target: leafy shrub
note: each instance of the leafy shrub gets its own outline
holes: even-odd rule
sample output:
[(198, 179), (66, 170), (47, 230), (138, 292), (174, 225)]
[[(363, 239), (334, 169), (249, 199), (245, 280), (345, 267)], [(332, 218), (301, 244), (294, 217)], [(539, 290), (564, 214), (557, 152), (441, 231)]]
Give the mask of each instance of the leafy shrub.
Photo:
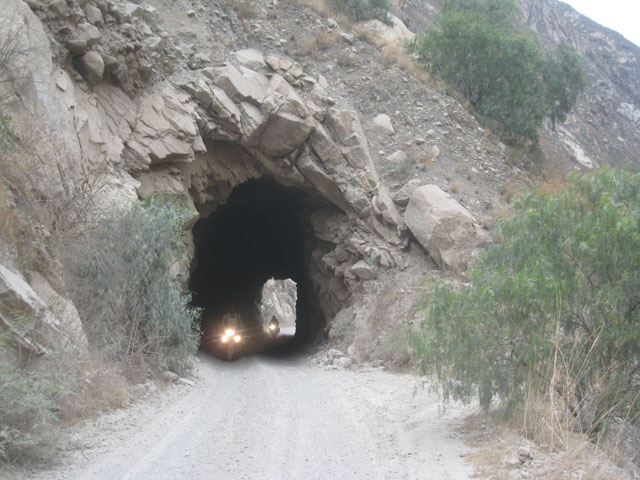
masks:
[(387, 23), (391, 22), (389, 15), (390, 7), (388, 0), (330, 0), (334, 8), (340, 13), (344, 14), (358, 22), (363, 22), (373, 19), (377, 19)]
[(544, 59), (534, 33), (522, 31), (517, 22), (518, 9), (514, 0), (447, 0), (432, 27), (423, 35), (415, 38), (409, 48), (417, 55), (418, 61), (424, 68), (438, 75), (454, 88), (460, 91), (479, 115), (499, 123), (507, 135), (519, 135), (532, 140), (537, 140), (537, 131), (546, 114), (551, 117), (554, 127), (556, 121), (563, 121), (573, 106), (584, 85), (583, 74), (579, 60), (566, 45)]
[(446, 399), (451, 397), (467, 401), (477, 398), (486, 410), (495, 400), (502, 402), (508, 415), (530, 395), (561, 404), (563, 415), (572, 420), (572, 427), (590, 434), (597, 432), (611, 416), (620, 416), (636, 423), (640, 416), (640, 175), (604, 168), (594, 175), (574, 176), (567, 191), (556, 195), (534, 192), (526, 194), (517, 201), (513, 218), (504, 222), (497, 230), (498, 241), (486, 248), (471, 272), (471, 284), (458, 288), (439, 282), (429, 297), (424, 324), (413, 337), (417, 358), (423, 373), (436, 373)]
[(83, 319), (83, 323), (91, 342), (102, 349), (107, 359), (159, 370), (168, 368), (178, 373), (189, 371), (191, 358), (197, 347), (198, 333), (195, 323), (200, 311), (190, 306), (190, 295), (183, 292), (171, 272), (172, 267), (185, 257), (185, 247), (181, 239), (188, 212), (184, 206), (163, 197), (153, 197), (147, 201), (116, 209), (106, 214), (75, 236), (72, 248), (68, 249), (69, 284), (74, 285), (73, 297)]
[(9, 461), (23, 460), (29, 455), (29, 451), (34, 449), (41, 439), (42, 431), (51, 426), (56, 419), (54, 412), (54, 398), (57, 392), (55, 384), (47, 375), (43, 375), (18, 365), (9, 359), (15, 358), (15, 354), (12, 349), (8, 331), (0, 329), (0, 460)]
[(569, 45), (562, 43), (557, 50), (547, 55), (544, 62), (542, 74), (545, 86), (546, 96), (545, 104), (547, 109), (546, 115), (551, 121), (553, 130), (555, 130), (556, 124), (564, 122), (567, 114), (574, 106), (585, 85), (585, 77), (582, 64)]

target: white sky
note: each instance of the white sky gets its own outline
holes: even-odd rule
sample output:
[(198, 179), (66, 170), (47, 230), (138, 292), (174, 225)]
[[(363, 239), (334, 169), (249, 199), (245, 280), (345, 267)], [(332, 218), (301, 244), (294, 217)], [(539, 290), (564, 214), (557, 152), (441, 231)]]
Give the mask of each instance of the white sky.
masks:
[(629, 40), (640, 46), (640, 0), (561, 0), (570, 5), (579, 12), (600, 24), (620, 33)]

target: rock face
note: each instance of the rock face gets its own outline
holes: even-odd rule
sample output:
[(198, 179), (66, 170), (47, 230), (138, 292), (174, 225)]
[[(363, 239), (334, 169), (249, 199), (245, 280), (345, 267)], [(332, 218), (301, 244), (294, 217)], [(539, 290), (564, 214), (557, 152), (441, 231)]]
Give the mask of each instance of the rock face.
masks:
[(35, 274), (32, 283), (38, 289), (40, 296), (23, 277), (8, 269), (4, 265), (0, 265), (0, 329), (9, 332), (9, 338), (23, 355), (38, 354), (46, 353), (50, 347), (74, 347), (82, 351), (86, 351), (87, 343), (78, 314), (73, 304), (56, 293), (42, 276)]
[[(398, 264), (399, 226), (403, 222), (387, 190), (379, 178), (358, 113), (350, 108), (334, 108), (326, 92), (327, 80), (309, 75), (299, 63), (276, 55), (265, 57), (256, 50), (240, 50), (220, 59), (188, 63), (188, 69), (145, 88), (154, 77), (144, 78), (144, 55), (152, 55), (159, 16), (152, 6), (115, 2), (78, 9), (75, 1), (61, 2), (56, 10), (35, 1), (34, 9), (55, 32), (57, 55), (69, 59), (60, 66), (51, 63), (52, 51), (39, 21), (21, 0), (9, 0), (8, 16), (17, 15), (37, 39), (40, 58), (32, 59), (33, 96), (26, 88), (21, 112), (40, 112), (22, 123), (38, 125), (39, 130), (54, 132), (61, 141), (61, 156), (70, 163), (51, 164), (52, 172), (41, 179), (56, 178), (56, 168), (69, 169), (69, 181), (81, 184), (83, 173), (99, 166), (108, 180), (95, 197), (99, 207), (164, 192), (183, 199), (194, 214), (190, 227), (199, 219), (207, 219), (226, 203), (235, 188), (252, 180), (265, 179), (302, 193), (317, 212), (316, 221), (311, 218), (306, 245), (310, 283), (303, 288), (317, 296), (309, 308), (321, 309), (321, 316), (330, 319), (347, 304), (362, 280), (375, 277), (375, 267), (390, 268)], [(191, 231), (186, 233), (191, 257), (181, 265), (183, 275), (188, 279), (191, 261), (198, 261)], [(125, 56), (117, 44), (126, 36), (141, 44)], [(45, 142), (35, 147), (43, 154), (51, 149)], [(43, 286), (51, 300), (55, 296)]]
[(404, 215), (404, 219), (407, 226), (420, 243), (441, 268), (461, 269), (468, 266), (471, 254), (481, 236), (478, 225), (470, 212), (457, 202), (449, 195), (434, 185), (426, 185), (416, 189), (412, 195)]

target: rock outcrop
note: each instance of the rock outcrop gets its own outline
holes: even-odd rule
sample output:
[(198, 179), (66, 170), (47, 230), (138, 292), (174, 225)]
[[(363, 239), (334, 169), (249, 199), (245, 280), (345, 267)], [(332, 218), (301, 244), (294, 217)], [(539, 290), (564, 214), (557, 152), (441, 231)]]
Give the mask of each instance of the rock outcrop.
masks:
[(22, 359), (27, 359), (31, 355), (38, 355), (46, 353), (51, 349), (74, 349), (86, 352), (87, 342), (78, 313), (72, 303), (59, 295), (42, 276), (36, 273), (32, 275), (32, 286), (20, 275), (0, 264), (0, 329), (8, 334), (8, 339), (15, 347)]

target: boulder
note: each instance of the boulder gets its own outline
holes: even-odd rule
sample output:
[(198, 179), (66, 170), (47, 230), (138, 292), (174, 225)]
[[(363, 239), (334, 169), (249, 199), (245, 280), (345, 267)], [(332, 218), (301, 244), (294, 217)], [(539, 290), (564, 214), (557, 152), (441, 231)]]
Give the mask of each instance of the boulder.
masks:
[(373, 120), (373, 124), (376, 131), (382, 134), (391, 135), (395, 135), (395, 130), (392, 124), (391, 120), (389, 116), (385, 114), (378, 114)]
[(300, 146), (308, 139), (316, 124), (314, 120), (300, 118), (299, 116), (285, 112), (278, 111), (270, 115), (260, 140), (259, 149), (265, 154), (272, 157), (284, 157)]
[(378, 194), (374, 197), (373, 202), (375, 210), (380, 213), (380, 214), (386, 222), (392, 225), (400, 225), (402, 222), (402, 218), (397, 210), (397, 209), (391, 198), (390, 194), (386, 186), (381, 185), (378, 190)]
[(297, 164), (298, 168), (304, 177), (329, 200), (340, 208), (345, 212), (349, 212), (349, 206), (340, 190), (337, 186), (335, 182), (320, 166), (316, 164), (312, 155), (304, 154), (299, 157)]
[(418, 241), (441, 268), (448, 268), (456, 270), (465, 269), (468, 265), (471, 253), (477, 244), (481, 234), (474, 218), (470, 212), (449, 195), (434, 185), (425, 185), (416, 189), (412, 194), (404, 216), (405, 223)]
[(368, 280), (376, 278), (377, 274), (373, 268), (365, 261), (361, 260), (349, 268), (348, 272), (354, 275), (358, 278), (362, 280)]
[(408, 204), (412, 194), (421, 184), (420, 179), (412, 179), (403, 186), (394, 194), (392, 196), (393, 201), (400, 206), (404, 206)]
[(77, 28), (76, 33), (73, 38), (81, 39), (85, 41), (88, 47), (90, 48), (99, 43), (102, 39), (102, 35), (100, 31), (94, 26), (89, 23), (85, 22), (78, 25)]
[(102, 25), (104, 22), (103, 14), (99, 8), (88, 3), (84, 5), (83, 9), (87, 18), (88, 22), (94, 25)]
[(81, 57), (80, 62), (89, 83), (94, 86), (99, 84), (102, 80), (104, 73), (105, 65), (101, 55), (95, 51), (89, 51)]
[(243, 50), (237, 51), (232, 54), (235, 58), (241, 65), (250, 69), (256, 71), (265, 66), (265, 61), (263, 55), (259, 51), (252, 49), (247, 49)]
[(401, 164), (405, 163), (407, 160), (407, 156), (402, 150), (398, 150), (387, 157), (387, 160), (394, 163)]
[(78, 37), (73, 37), (66, 42), (66, 46), (69, 51), (71, 55), (75, 56), (84, 53), (88, 48), (86, 39)]
[(202, 70), (203, 74), (209, 78), (231, 98), (235, 101), (249, 101), (259, 106), (265, 100), (265, 91), (263, 87), (257, 79), (250, 78), (242, 75), (233, 65), (227, 64), (220, 67)]

